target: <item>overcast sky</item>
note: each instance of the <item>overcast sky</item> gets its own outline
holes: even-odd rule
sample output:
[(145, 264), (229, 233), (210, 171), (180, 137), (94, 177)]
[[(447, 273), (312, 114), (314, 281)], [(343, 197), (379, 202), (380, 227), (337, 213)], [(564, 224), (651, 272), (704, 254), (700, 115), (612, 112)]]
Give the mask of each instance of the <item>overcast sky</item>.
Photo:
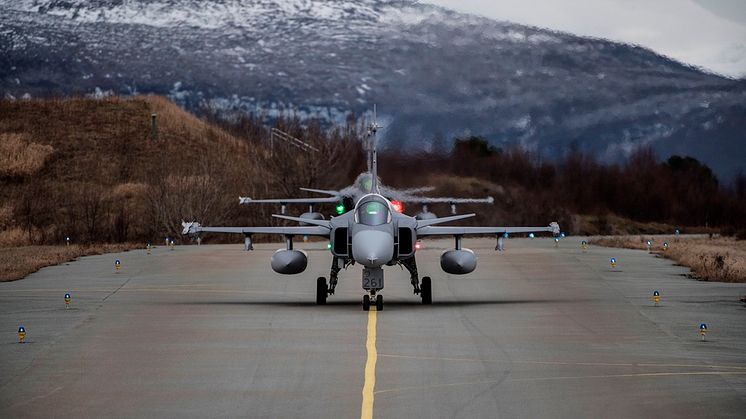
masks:
[(580, 35), (599, 37), (641, 45), (683, 62), (701, 67), (706, 70), (734, 77), (746, 77), (746, 0), (423, 0), (423, 2), (436, 4), (456, 10), (514, 22), (569, 32)]

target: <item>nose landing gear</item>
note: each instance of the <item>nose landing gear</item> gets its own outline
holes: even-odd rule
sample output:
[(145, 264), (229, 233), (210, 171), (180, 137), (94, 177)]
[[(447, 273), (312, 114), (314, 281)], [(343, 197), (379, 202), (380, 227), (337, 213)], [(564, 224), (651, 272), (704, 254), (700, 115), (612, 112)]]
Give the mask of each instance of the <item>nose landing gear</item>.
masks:
[(383, 295), (377, 295), (371, 291), (371, 295), (364, 295), (363, 300), (363, 311), (369, 311), (372, 303), (374, 305), (377, 311), (383, 311)]
[(363, 296), (363, 311), (369, 311), (372, 303), (375, 305), (377, 311), (383, 311), (383, 297), (376, 294), (383, 289), (384, 284), (383, 275), (383, 271), (380, 267), (374, 268), (369, 268), (367, 267), (363, 269), (362, 284), (363, 288), (370, 294)]

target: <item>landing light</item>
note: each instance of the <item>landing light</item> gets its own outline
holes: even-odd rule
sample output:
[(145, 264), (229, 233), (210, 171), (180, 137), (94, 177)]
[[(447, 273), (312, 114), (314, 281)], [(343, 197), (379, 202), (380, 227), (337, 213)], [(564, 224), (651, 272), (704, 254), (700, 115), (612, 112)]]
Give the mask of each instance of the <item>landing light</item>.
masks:
[(327, 250), (330, 250), (332, 246), (330, 241), (328, 244), (327, 242)]

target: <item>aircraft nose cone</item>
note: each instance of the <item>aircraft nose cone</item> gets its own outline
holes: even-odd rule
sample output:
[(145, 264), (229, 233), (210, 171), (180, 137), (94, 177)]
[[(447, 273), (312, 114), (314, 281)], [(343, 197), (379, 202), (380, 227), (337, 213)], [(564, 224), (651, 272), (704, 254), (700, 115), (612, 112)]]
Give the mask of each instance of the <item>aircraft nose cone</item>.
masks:
[(390, 261), (393, 257), (393, 236), (387, 232), (372, 230), (365, 230), (355, 233), (352, 240), (352, 251), (355, 261), (367, 267), (379, 267)]

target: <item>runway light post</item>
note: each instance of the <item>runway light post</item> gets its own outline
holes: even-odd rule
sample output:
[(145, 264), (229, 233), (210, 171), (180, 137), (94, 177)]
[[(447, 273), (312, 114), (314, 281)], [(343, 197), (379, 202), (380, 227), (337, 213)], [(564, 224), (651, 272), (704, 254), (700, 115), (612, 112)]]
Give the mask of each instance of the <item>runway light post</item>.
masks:
[(152, 253), (152, 247), (149, 241), (146, 245), (146, 249), (147, 255), (151, 255)]
[(26, 333), (25, 327), (21, 325), (18, 330), (18, 333), (19, 343), (25, 343)]
[(530, 233), (529, 236), (530, 239), (533, 239), (535, 237), (534, 233)]
[(613, 268), (611, 269), (616, 268), (617, 264), (617, 260), (613, 257), (611, 258), (610, 259), (610, 267)]
[(651, 252), (652, 245), (652, 241), (648, 239), (646, 243), (648, 252)]
[(70, 237), (68, 236), (65, 237), (66, 243), (67, 244), (65, 245), (70, 246)]
[(705, 336), (708, 330), (707, 326), (705, 323), (701, 323), (703, 324), (700, 324), (699, 331), (701, 336), (701, 340), (704, 341), (705, 341)]
[(67, 292), (64, 296), (65, 305), (66, 309), (68, 309), (70, 308), (71, 300), (71, 295), (68, 293)]
[(668, 242), (664, 242), (663, 245), (663, 250), (666, 251), (668, 250), (669, 246)]
[(121, 261), (118, 259), (116, 259), (115, 262), (115, 269), (116, 273), (120, 273), (119, 272), (121, 268)]
[(557, 237), (554, 238), (554, 242), (555, 246), (553, 247), (557, 248), (559, 244), (559, 238)]
[(583, 252), (584, 253), (585, 253), (588, 247), (588, 245), (587, 241), (583, 240), (582, 242), (581, 240), (581, 248)]
[(653, 292), (653, 296), (652, 298), (654, 302), (655, 306), (658, 306), (660, 302), (660, 294), (658, 290), (656, 290)]

